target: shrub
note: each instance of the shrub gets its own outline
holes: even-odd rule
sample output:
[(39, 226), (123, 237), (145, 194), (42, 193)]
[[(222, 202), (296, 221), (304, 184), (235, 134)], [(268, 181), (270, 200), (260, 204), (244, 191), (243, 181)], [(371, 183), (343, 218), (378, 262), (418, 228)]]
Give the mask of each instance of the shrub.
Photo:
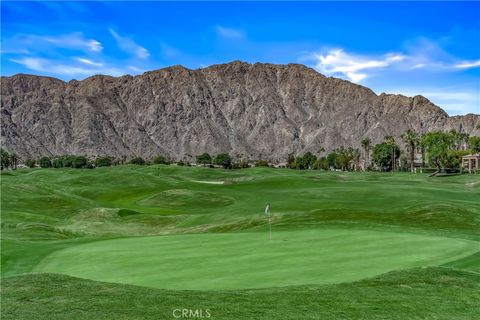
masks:
[(212, 157), (207, 153), (203, 153), (203, 154), (196, 157), (197, 164), (207, 165), (212, 163)]
[(50, 168), (52, 167), (52, 163), (50, 158), (45, 156), (41, 158), (40, 157), (39, 163), (40, 167), (45, 168)]
[(132, 159), (131, 159), (129, 163), (131, 164), (140, 165), (145, 165), (145, 160), (141, 157), (136, 157)]
[(60, 158), (62, 162), (62, 167), (73, 167), (73, 163), (76, 157), (76, 156), (71, 155), (61, 156)]
[(318, 170), (328, 170), (329, 168), (328, 166), (326, 157), (322, 157), (318, 159), (317, 159), (313, 165), (313, 169)]
[(33, 159), (29, 159), (31, 158), (27, 159), (26, 159), (24, 164), (30, 168), (34, 168), (36, 164), (36, 161)]
[(232, 164), (232, 168), (235, 169), (249, 168), (249, 166), (248, 162), (244, 160), (240, 160), (239, 162)]
[(181, 160), (177, 162), (177, 165), (180, 166), (185, 166), (185, 163)]
[(153, 163), (156, 164), (168, 164), (168, 162), (164, 156), (158, 156), (154, 158)]
[(452, 169), (460, 169), (461, 165), (461, 158), (466, 155), (470, 153), (470, 151), (468, 150), (449, 150), (447, 156), (444, 161), (443, 163), (445, 168)]
[(10, 155), (7, 151), (2, 148), (1, 150), (0, 148), (1, 158), (1, 170), (2, 170), (9, 167), (11, 164), (11, 160)]
[(95, 166), (98, 167), (107, 167), (112, 165), (114, 159), (112, 157), (108, 156), (102, 156), (104, 157), (100, 157), (96, 158), (95, 162)]
[(255, 163), (255, 167), (269, 167), (269, 165), (268, 161), (264, 160), (257, 160)]
[(84, 156), (75, 156), (72, 161), (72, 167), (75, 168), (87, 168), (88, 166), (88, 161), (86, 157)]
[(52, 166), (55, 168), (59, 168), (63, 167), (63, 163), (62, 159), (58, 158), (52, 160)]
[(231, 168), (231, 159), (230, 155), (226, 153), (222, 153), (217, 155), (214, 160), (214, 164), (219, 165), (225, 168)]
[[(303, 170), (306, 169), (311, 169), (317, 159), (317, 157), (310, 152), (308, 152), (302, 157), (296, 157), (294, 162), (288, 166), (290, 167), (290, 168)], [(289, 161), (291, 160), (290, 158)]]

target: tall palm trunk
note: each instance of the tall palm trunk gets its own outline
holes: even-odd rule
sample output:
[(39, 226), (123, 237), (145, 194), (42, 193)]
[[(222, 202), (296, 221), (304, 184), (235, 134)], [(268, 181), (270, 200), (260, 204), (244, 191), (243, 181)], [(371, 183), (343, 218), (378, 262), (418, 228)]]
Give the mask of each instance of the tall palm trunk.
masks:
[(395, 166), (396, 168), (395, 163), (395, 149), (396, 148), (392, 147), (392, 171), (395, 171)]
[(410, 148), (410, 154), (411, 168), (411, 172), (414, 172), (414, 168), (415, 152), (415, 144), (413, 143), (411, 143)]
[(370, 166), (369, 153), (370, 148), (368, 147), (366, 150), (366, 164), (367, 168)]
[(423, 169), (425, 166), (425, 148), (423, 145), (421, 148), (422, 167)]

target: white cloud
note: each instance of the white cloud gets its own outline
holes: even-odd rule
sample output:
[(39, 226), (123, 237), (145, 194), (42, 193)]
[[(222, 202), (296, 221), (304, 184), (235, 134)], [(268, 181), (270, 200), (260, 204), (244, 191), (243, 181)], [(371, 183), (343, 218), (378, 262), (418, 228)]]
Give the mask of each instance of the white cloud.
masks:
[(135, 55), (139, 58), (145, 59), (149, 57), (150, 55), (149, 51), (143, 47), (137, 44), (136, 42), (129, 38), (121, 36), (114, 30), (110, 28), (109, 31), (114, 38), (117, 42), (118, 46), (123, 50), (127, 52)]
[(81, 78), (97, 74), (105, 74), (113, 76), (119, 76), (129, 73), (137, 74), (144, 70), (138, 67), (147, 67), (143, 65), (138, 65), (138, 57), (145, 58), (149, 55), (149, 51), (128, 39), (120, 36), (112, 30), (116, 37), (119, 47), (133, 53), (134, 56), (122, 59), (104, 55), (102, 42), (84, 36), (81, 32), (57, 35), (44, 35), (18, 34), (3, 41), (2, 46), (2, 54), (8, 57), (7, 59), (39, 74), (45, 74), (59, 77), (64, 79)]
[(64, 49), (81, 51), (88, 55), (93, 54), (100, 54), (103, 49), (102, 43), (96, 40), (84, 37), (82, 33), (78, 32), (73, 33), (57, 35), (48, 35), (18, 34), (10, 38), (3, 39), (2, 44), (2, 54), (13, 56), (21, 55), (44, 56), (60, 50), (58, 49)]
[(314, 67), (320, 72), (328, 75), (339, 76), (343, 76), (354, 82), (360, 82), (369, 76), (369, 70), (383, 68), (402, 61), (406, 58), (399, 54), (389, 54), (379, 57), (371, 57), (348, 53), (341, 49), (335, 49), (323, 54), (314, 54), (315, 63)]
[(85, 58), (77, 57), (75, 60), (84, 64), (87, 65), (100, 67), (103, 66), (103, 63), (93, 61), (89, 59)]
[(398, 53), (388, 53), (376, 55), (367, 55), (359, 53), (348, 52), (343, 49), (333, 49), (319, 53), (312, 53), (305, 55), (298, 60), (305, 61), (320, 72), (327, 75), (341, 77), (356, 83), (361, 82), (374, 74), (379, 76), (384, 71), (390, 73), (394, 71), (399, 72), (410, 72), (419, 69), (429, 72), (458, 72), (469, 69), (480, 67), (480, 59), (472, 60), (462, 60), (444, 51), (435, 42), (423, 38), (407, 45), (405, 51)]
[(406, 42), (405, 45), (406, 55), (405, 63), (400, 66), (406, 70), (421, 69), (431, 72), (453, 72), (480, 67), (480, 59), (474, 60), (462, 60), (446, 51), (438, 45), (438, 43), (430, 39), (424, 37), (420, 37)]
[(389, 93), (396, 94), (401, 94), (412, 97), (419, 94), (424, 96), (438, 106), (445, 110), (450, 115), (462, 115), (470, 113), (480, 114), (480, 92), (467, 88), (447, 87), (439, 88), (419, 87), (417, 88), (405, 88), (385, 90)]
[(103, 50), (102, 44), (98, 41), (94, 39), (89, 39), (85, 38), (82, 34), (77, 32), (77, 33), (66, 34), (57, 36), (39, 36), (33, 35), (27, 36), (27, 40), (29, 37), (31, 41), (37, 41), (46, 42), (55, 45), (56, 47), (76, 49), (80, 49), (95, 52), (99, 52)]
[(218, 35), (224, 38), (236, 39), (240, 39), (244, 38), (244, 32), (240, 30), (232, 28), (220, 26), (216, 26), (216, 31)]
[(475, 60), (477, 61), (463, 61), (454, 65), (454, 68), (463, 69), (475, 68), (480, 67), (480, 60)]
[(23, 57), (18, 59), (11, 59), (11, 61), (21, 65), (31, 70), (50, 74), (73, 77), (74, 76), (89, 76), (97, 74), (105, 74), (113, 76), (120, 76), (127, 73), (120, 69), (113, 67), (105, 67), (97, 65), (91, 65), (88, 67), (84, 66), (84, 61), (78, 61), (82, 64), (68, 63), (58, 63), (55, 61), (47, 59), (34, 57)]
[(11, 61), (24, 66), (28, 68), (29, 69), (37, 71), (44, 71), (44, 66), (47, 62), (47, 60), (39, 58), (38, 58), (24, 57), (26, 58), (16, 59), (11, 59)]

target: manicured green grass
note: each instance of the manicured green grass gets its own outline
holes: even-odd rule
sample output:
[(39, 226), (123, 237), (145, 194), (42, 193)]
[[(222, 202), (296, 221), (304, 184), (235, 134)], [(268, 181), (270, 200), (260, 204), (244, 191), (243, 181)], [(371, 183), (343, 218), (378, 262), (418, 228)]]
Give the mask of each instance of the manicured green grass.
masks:
[(358, 282), (328, 285), (282, 287), (252, 290), (220, 291), (194, 291), (164, 290), (92, 281), (55, 274), (29, 274), (3, 279), (2, 286), (2, 320), (34, 319), (63, 320), (67, 319), (100, 320), (122, 319), (135, 320), (175, 319), (172, 314), (175, 309), (210, 310), (212, 319), (258, 320), (315, 319), (343, 320), (347, 319), (392, 320), (419, 319), (454, 320), (469, 320), (478, 319), (480, 295), (480, 274), (437, 267), (392, 272)]
[[(33, 319), (37, 313), (48, 319), (171, 318), (171, 305), (201, 308), (203, 303), (216, 309), (216, 319), (285, 319), (289, 318), (378, 319), (432, 318), (437, 319), (471, 319), (479, 297), (480, 247), (480, 175), (465, 175), (430, 178), (422, 174), (398, 173), (349, 173), (260, 168), (239, 170), (160, 166), (123, 166), (91, 170), (57, 169), (19, 170), (1, 175), (2, 261), (2, 318)], [(29, 272), (60, 272), (85, 278), (123, 283), (108, 284), (56, 275), (20, 275)], [(272, 204), (273, 240), (268, 242), (268, 224), (262, 209), (268, 201)], [(171, 289), (167, 290), (129, 286), (124, 283)], [(124, 301), (118, 297), (117, 290), (127, 295)], [(50, 308), (57, 308), (58, 315), (48, 314)], [(86, 292), (99, 289), (104, 295)], [(74, 294), (77, 286), (84, 296)], [(452, 269), (435, 268), (441, 264)], [(180, 289), (198, 289), (202, 291), (184, 291)], [(155, 306), (155, 298), (164, 301)], [(431, 305), (422, 308), (422, 300)], [(265, 288), (258, 291), (242, 288)], [(268, 307), (278, 301), (272, 311)], [(380, 275), (391, 270), (397, 272)]]
[(275, 231), (270, 242), (267, 233), (238, 233), (179, 235), (151, 237), (139, 237), (100, 241), (72, 247), (55, 252), (44, 259), (33, 271), (38, 272), (61, 273), (94, 280), (133, 284), (152, 287), (183, 290), (187, 289), (210, 290), (273, 287), (279, 286), (347, 282), (373, 276), (393, 270), (420, 266), (439, 265), (471, 255), (478, 250), (478, 243), (474, 241), (414, 234), (333, 228), (320, 228), (315, 230)]

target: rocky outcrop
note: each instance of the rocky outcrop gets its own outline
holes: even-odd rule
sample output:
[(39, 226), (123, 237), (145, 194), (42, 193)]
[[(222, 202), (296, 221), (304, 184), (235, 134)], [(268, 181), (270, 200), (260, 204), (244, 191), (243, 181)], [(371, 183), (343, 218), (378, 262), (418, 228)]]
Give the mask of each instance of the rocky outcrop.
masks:
[(277, 161), (283, 160), (288, 153), (317, 152), (321, 146), (327, 150), (343, 146), (359, 146), (363, 137), (370, 137), (374, 143), (381, 141), (386, 134), (398, 137), (409, 128), (419, 132), (454, 129), (473, 134), (480, 134), (476, 127), (480, 122), (480, 115), (472, 115), (449, 117), (444, 111), (422, 96), (408, 97), (400, 95), (376, 94), (368, 88), (338, 79), (324, 76), (309, 68), (296, 64), (282, 65), (234, 62), (195, 70), (176, 66), (149, 72), (133, 77), (94, 76), (81, 81), (64, 82), (53, 78), (21, 74), (1, 78), (1, 136), (4, 147), (24, 157), (31, 156), (68, 154), (131, 156), (141, 155), (148, 158), (161, 154), (177, 159), (186, 158), (205, 152), (213, 154), (227, 152), (238, 157), (261, 158)]

